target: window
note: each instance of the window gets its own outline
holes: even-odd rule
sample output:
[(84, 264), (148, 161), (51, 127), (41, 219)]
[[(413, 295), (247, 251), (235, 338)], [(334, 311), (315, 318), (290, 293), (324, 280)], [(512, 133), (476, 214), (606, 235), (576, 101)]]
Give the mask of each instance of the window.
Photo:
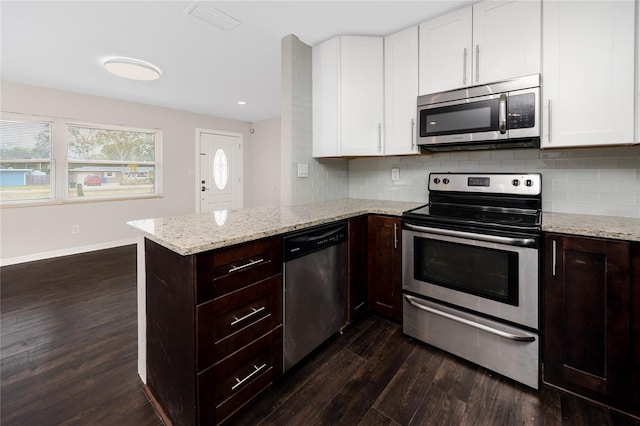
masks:
[(96, 127), (69, 125), (67, 135), (68, 181), (68, 199), (87, 197), (117, 197), (154, 194), (156, 190), (155, 185), (156, 172), (155, 159), (156, 132), (146, 131), (100, 128)]
[(159, 171), (160, 167), (160, 132), (155, 130), (71, 123), (60, 120), (40, 121), (21, 116), (17, 119), (7, 119), (4, 113), (0, 125), (1, 147), (0, 156), (0, 201), (5, 205), (74, 201), (88, 201), (98, 199), (110, 199), (133, 198), (160, 195)]
[(26, 201), (49, 200), (53, 195), (52, 187), (51, 134), (51, 123), (43, 122), (28, 122), (0, 120), (0, 202), (21, 202)]

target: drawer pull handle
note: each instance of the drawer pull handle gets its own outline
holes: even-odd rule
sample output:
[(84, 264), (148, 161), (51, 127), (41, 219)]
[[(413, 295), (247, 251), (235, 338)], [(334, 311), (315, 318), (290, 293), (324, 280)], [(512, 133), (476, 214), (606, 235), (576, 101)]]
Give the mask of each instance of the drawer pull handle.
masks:
[(249, 313), (239, 318), (234, 316), (234, 321), (231, 322), (230, 325), (233, 326), (245, 320), (262, 311), (265, 310), (265, 306), (258, 308), (252, 308), (252, 312)]
[(229, 273), (235, 272), (255, 265), (263, 262), (264, 260), (263, 258), (259, 258), (261, 259), (251, 261), (243, 265), (237, 266), (232, 267), (228, 272)]
[(232, 386), (231, 390), (233, 391), (240, 386), (245, 382), (250, 379), (259, 372), (267, 366), (266, 362), (265, 364), (263, 364), (259, 367), (255, 365), (253, 365), (254, 369), (254, 371), (252, 372), (247, 376), (243, 379), (236, 378), (237, 383), (233, 386)]

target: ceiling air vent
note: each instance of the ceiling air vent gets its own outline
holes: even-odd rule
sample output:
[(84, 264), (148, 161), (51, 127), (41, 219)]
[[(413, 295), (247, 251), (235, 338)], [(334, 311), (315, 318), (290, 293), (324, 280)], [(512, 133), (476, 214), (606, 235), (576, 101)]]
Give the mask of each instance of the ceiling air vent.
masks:
[(234, 28), (240, 24), (241, 22), (232, 17), (209, 5), (196, 1), (187, 8), (183, 13), (186, 15), (192, 16), (201, 20), (223, 31), (228, 31)]

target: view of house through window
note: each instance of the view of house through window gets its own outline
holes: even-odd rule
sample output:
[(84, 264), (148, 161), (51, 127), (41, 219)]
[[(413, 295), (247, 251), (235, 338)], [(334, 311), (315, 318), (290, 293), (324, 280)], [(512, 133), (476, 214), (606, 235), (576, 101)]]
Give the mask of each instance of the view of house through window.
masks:
[(155, 190), (155, 132), (144, 132), (73, 126), (69, 126), (67, 145), (69, 162), (68, 167), (68, 198), (89, 197), (122, 196), (145, 194), (153, 194)]
[(51, 158), (51, 124), (44, 122), (27, 122), (0, 120), (0, 202), (52, 199)]
[[(146, 196), (159, 193), (157, 174), (158, 169), (159, 133), (154, 130), (134, 129), (118, 127), (70, 124), (57, 119), (46, 122), (11, 120), (3, 118), (0, 122), (0, 202), (6, 205), (28, 202), (37, 202)], [(65, 139), (56, 140), (55, 135), (67, 134)], [(64, 162), (57, 158), (64, 156)]]

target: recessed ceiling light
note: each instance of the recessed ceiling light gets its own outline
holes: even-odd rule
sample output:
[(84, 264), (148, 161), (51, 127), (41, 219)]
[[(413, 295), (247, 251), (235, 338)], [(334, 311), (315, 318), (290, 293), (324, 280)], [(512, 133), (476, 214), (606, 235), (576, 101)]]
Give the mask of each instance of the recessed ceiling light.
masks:
[(107, 71), (117, 76), (129, 79), (136, 80), (149, 81), (158, 79), (160, 77), (161, 73), (160, 69), (152, 64), (137, 59), (121, 57), (111, 57), (104, 60), (103, 65)]
[(237, 104), (242, 105), (246, 105), (247, 102), (245, 101), (238, 101)]

